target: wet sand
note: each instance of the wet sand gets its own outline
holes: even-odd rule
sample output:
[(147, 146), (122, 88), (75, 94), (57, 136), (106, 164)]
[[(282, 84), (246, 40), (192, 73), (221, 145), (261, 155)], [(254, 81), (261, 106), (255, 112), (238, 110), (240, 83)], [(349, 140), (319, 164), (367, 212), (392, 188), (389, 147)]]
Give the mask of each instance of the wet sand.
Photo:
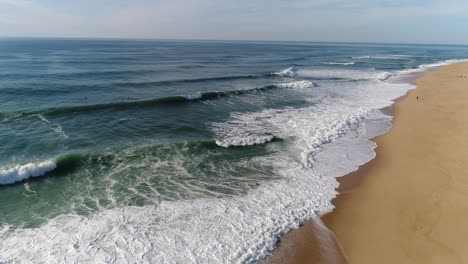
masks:
[[(339, 179), (344, 187), (333, 203), (337, 209), (321, 218), (330, 231), (321, 227), (318, 233), (316, 226), (321, 223), (311, 221), (284, 236), (279, 247), (264, 263), (350, 263), (354, 264), (381, 263), (468, 263), (468, 77), (468, 63), (463, 62), (441, 67), (435, 71), (427, 72), (416, 80), (417, 88), (393, 105), (394, 123), (390, 132), (374, 139), (378, 146), (376, 150), (377, 156), (374, 160), (360, 167), (358, 171)], [(327, 237), (328, 244), (323, 244), (323, 237)], [(344, 253), (340, 252), (340, 243)]]

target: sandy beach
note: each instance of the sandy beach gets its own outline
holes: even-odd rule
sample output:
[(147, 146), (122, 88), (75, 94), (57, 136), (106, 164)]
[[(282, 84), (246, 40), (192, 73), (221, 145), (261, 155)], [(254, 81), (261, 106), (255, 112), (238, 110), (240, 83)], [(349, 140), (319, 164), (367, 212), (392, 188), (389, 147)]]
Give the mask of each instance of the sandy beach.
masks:
[[(320, 223), (311, 221), (300, 228), (289, 233), (283, 238), (279, 247), (265, 263), (449, 263), (468, 263), (468, 176), (468, 77), (468, 62), (448, 65), (427, 73), (415, 80), (417, 88), (393, 105), (394, 123), (390, 132), (374, 139), (378, 146), (376, 150), (377, 156), (374, 160), (360, 167), (358, 171), (341, 178), (340, 182), (345, 186), (354, 181), (353, 188), (342, 189), (340, 194), (333, 202), (337, 209), (321, 218), (331, 232), (326, 231), (316, 232), (316, 226)], [(332, 249), (324, 250), (323, 240), (316, 238), (325, 237), (330, 242), (325, 248), (336, 246)], [(340, 253), (340, 244), (345, 254)]]

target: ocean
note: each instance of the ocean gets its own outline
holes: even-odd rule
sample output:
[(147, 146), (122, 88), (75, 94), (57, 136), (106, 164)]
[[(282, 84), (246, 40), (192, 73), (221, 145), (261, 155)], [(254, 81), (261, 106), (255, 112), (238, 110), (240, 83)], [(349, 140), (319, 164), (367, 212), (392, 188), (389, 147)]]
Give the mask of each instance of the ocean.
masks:
[(284, 42), (58, 39), (26, 39), (0, 38), (0, 201), (0, 263), (252, 263), (272, 253), (281, 235), (305, 221), (333, 210), (332, 200), (337, 194), (337, 177), (345, 175), (374, 158), (376, 145), (368, 139), (390, 130), (392, 117), (385, 109), (414, 86), (408, 80), (428, 69), (468, 57), (468, 46)]

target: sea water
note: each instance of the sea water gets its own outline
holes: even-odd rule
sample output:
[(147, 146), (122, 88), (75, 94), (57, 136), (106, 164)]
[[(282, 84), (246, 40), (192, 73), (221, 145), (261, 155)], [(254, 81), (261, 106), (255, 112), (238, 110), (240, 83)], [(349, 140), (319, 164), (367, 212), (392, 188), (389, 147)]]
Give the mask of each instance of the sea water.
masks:
[(468, 47), (459, 46), (262, 42), (232, 42), (128, 40), (32, 39), (0, 39), (0, 206), (0, 262), (87, 263), (252, 263), (271, 253), (281, 235), (307, 220), (333, 210), (331, 201), (336, 195), (337, 177), (347, 174), (373, 158), (375, 144), (368, 139), (390, 130), (392, 117), (380, 111), (414, 87), (408, 77), (433, 67), (468, 57)]

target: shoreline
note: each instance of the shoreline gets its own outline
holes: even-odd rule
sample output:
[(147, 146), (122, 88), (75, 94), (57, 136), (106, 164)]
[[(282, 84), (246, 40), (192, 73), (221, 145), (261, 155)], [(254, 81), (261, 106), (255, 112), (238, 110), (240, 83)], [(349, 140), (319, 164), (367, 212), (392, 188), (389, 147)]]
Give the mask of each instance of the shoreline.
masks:
[[(446, 171), (452, 169), (454, 177), (461, 175), (468, 170), (463, 168), (463, 164), (451, 162), (448, 157), (453, 155), (450, 149), (459, 154), (458, 159), (462, 159), (468, 152), (462, 149), (463, 141), (458, 141), (446, 148), (450, 137), (455, 134), (468, 136), (466, 131), (458, 130), (454, 125), (468, 120), (468, 109), (462, 107), (463, 98), (468, 99), (468, 89), (463, 89), (464, 85), (468, 88), (468, 79), (457, 77), (468, 75), (468, 62), (459, 62), (431, 69), (419, 75), (412, 81), (417, 87), (391, 105), (393, 113), (393, 123), (390, 131), (372, 139), (377, 145), (375, 158), (369, 162), (360, 166), (358, 170), (336, 179), (340, 182), (339, 194), (332, 202), (335, 207), (333, 211), (316, 220), (309, 220), (298, 229), (292, 230), (283, 236), (279, 245), (270, 257), (264, 259), (261, 263), (461, 263), (468, 260), (468, 254), (459, 255), (464, 245), (468, 247), (468, 241), (463, 241), (462, 236), (468, 236), (468, 229), (460, 225), (449, 227), (439, 223), (438, 219), (446, 218), (446, 222), (462, 223), (464, 219), (468, 219), (468, 213), (463, 213), (464, 217), (453, 217), (463, 214), (456, 209), (468, 208), (468, 202), (459, 201), (459, 208), (445, 209), (439, 205), (444, 202), (438, 190), (449, 184), (444, 176), (453, 176)], [(317, 232), (317, 226), (321, 226), (322, 220), (325, 231)], [(439, 213), (445, 210), (451, 215), (445, 217)], [(446, 190), (444, 194), (455, 195), (453, 190)], [(322, 242), (325, 233), (328, 244)], [(454, 119), (451, 114), (457, 115), (458, 119)]]

